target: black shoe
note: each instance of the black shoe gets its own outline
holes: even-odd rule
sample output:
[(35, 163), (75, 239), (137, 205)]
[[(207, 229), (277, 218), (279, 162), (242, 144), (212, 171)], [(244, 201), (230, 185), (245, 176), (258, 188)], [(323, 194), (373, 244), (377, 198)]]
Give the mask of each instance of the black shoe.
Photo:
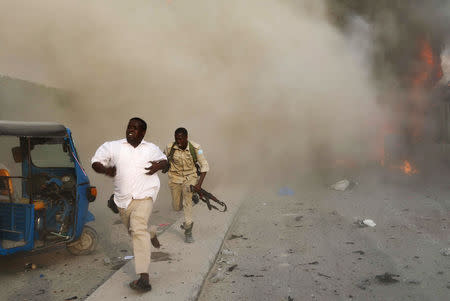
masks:
[(135, 280), (131, 282), (130, 282), (129, 286), (134, 290), (142, 292), (146, 292), (151, 291), (152, 287), (151, 287), (150, 283), (142, 283), (144, 282), (140, 280), (142, 279), (137, 279), (139, 280)]

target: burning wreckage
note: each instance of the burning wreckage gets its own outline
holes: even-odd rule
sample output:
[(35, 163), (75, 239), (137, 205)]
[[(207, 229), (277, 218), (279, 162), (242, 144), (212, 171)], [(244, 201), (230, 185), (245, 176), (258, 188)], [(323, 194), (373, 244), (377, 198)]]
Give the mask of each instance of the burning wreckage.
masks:
[(362, 18), (373, 30), (373, 40), (377, 46), (372, 55), (374, 77), (380, 82), (378, 101), (385, 113), (383, 120), (373, 125), (378, 131), (374, 140), (374, 158), (381, 166), (390, 170), (397, 170), (409, 176), (420, 173), (422, 167), (427, 165), (431, 158), (445, 154), (446, 146), (450, 144), (449, 116), (450, 112), (450, 82), (442, 83), (443, 73), (441, 55), (448, 40), (448, 28), (445, 28), (445, 16), (439, 12), (439, 7), (444, 7), (441, 0), (432, 0), (426, 3), (419, 1), (384, 1), (329, 0), (331, 19), (343, 30), (348, 29), (355, 18)]

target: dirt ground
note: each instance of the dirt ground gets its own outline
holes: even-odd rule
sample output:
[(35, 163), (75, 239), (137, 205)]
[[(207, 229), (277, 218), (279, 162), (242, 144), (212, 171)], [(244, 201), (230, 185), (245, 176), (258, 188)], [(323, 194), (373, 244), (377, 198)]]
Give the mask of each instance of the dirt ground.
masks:
[[(272, 191), (260, 191), (244, 203), (213, 268), (205, 283), (199, 300), (385, 300), (447, 300), (450, 293), (450, 256), (444, 256), (441, 252), (450, 246), (450, 185), (448, 181), (449, 169), (441, 167), (428, 174), (408, 176), (398, 172), (372, 167), (361, 171), (329, 172), (326, 178), (305, 177), (283, 189), (272, 187)], [(339, 191), (330, 189), (328, 185), (345, 178), (354, 181), (355, 185), (351, 190)], [(371, 219), (376, 223), (376, 227), (360, 227), (357, 219)]]

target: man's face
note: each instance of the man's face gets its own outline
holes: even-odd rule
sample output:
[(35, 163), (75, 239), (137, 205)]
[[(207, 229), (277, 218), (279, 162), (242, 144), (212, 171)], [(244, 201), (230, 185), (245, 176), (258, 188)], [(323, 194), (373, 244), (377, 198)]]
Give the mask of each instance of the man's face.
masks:
[(188, 142), (187, 135), (181, 134), (183, 133), (177, 133), (179, 134), (175, 134), (175, 141), (178, 146), (182, 149), (186, 149)]
[(143, 130), (139, 121), (135, 120), (131, 120), (128, 125), (126, 131), (126, 136), (127, 142), (136, 147), (138, 145), (139, 145), (145, 135), (146, 131)]

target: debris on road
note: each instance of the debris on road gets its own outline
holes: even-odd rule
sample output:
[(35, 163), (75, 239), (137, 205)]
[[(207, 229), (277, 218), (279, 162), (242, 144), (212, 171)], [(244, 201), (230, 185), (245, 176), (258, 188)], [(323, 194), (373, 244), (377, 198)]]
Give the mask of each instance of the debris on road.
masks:
[(33, 263), (28, 263), (26, 264), (25, 265), (25, 271), (27, 272), (33, 270), (35, 270), (37, 267), (37, 265)]
[(283, 187), (279, 189), (278, 195), (283, 196), (292, 196), (294, 195), (294, 191), (291, 189), (287, 187)]
[(109, 258), (107, 257), (103, 260), (105, 265), (110, 266), (112, 270), (118, 270), (130, 260), (135, 257), (131, 256), (125, 256), (123, 257), (115, 257)]
[(224, 255), (231, 255), (233, 256), (237, 254), (229, 249), (225, 249), (227, 248), (223, 249), (221, 253)]
[(445, 248), (441, 250), (441, 254), (444, 256), (450, 256), (450, 248)]
[(417, 280), (410, 280), (407, 282), (408, 284), (419, 285), (421, 282)]
[(373, 220), (369, 219), (365, 219), (364, 221), (363, 219), (363, 224), (364, 224), (371, 227), (375, 227), (376, 225), (376, 224)]
[(347, 189), (350, 185), (350, 181), (346, 179), (339, 181), (334, 184), (330, 186), (330, 188), (339, 191), (343, 191), (347, 190)]
[(224, 272), (223, 270), (219, 268), (211, 277), (209, 282), (216, 283), (223, 280), (225, 276)]
[(329, 279), (332, 278), (332, 277), (325, 274), (319, 272), (318, 275)]
[(235, 264), (231, 266), (226, 270), (229, 272), (233, 271), (233, 270), (239, 265)]
[(399, 275), (397, 275), (387, 272), (383, 273), (385, 274), (376, 275), (375, 277), (379, 282), (387, 284), (390, 284), (399, 282), (400, 281), (394, 278), (395, 277), (399, 277)]
[(371, 227), (375, 227), (376, 225), (376, 224), (373, 220), (369, 219), (357, 219), (355, 222), (355, 224), (362, 228), (369, 226)]
[(249, 239), (247, 238), (242, 235), (238, 235), (232, 234), (228, 239), (228, 240), (232, 240), (237, 238), (241, 238), (245, 240)]
[(351, 253), (361, 254), (359, 255), (364, 255), (365, 253), (365, 252), (361, 250), (356, 250), (358, 251), (354, 251)]

